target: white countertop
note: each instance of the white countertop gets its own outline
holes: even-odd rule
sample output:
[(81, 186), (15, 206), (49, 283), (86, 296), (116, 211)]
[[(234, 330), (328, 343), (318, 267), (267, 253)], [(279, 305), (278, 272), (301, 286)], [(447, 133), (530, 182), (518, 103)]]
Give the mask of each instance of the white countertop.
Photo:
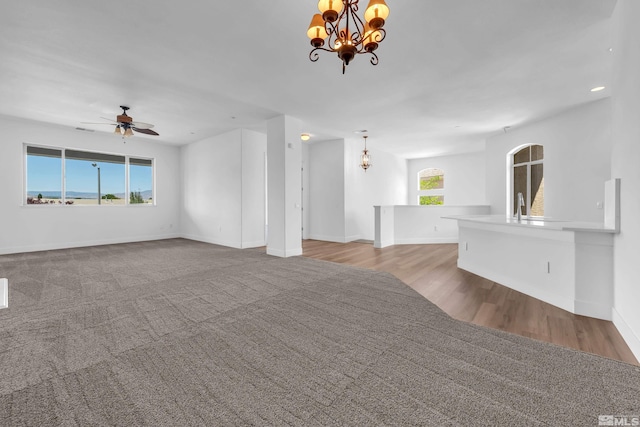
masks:
[(442, 218), (455, 220), (500, 225), (518, 227), (535, 228), (539, 228), (547, 230), (597, 232), (614, 234), (619, 231), (605, 227), (603, 223), (586, 222), (561, 220), (550, 218), (528, 219), (523, 219), (519, 222), (514, 218), (508, 218), (503, 215), (450, 215)]

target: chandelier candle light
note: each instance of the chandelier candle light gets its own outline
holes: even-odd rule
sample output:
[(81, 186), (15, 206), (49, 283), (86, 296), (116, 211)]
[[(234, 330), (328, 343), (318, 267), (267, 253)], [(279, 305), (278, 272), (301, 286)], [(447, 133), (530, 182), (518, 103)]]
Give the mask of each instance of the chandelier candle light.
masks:
[[(322, 50), (336, 53), (343, 63), (342, 71), (344, 75), (346, 67), (357, 54), (371, 54), (370, 62), (373, 66), (378, 64), (378, 58), (374, 51), (386, 36), (386, 32), (383, 28), (385, 21), (389, 14), (389, 9), (384, 0), (370, 0), (364, 15), (364, 21), (358, 16), (359, 0), (320, 0), (317, 7), (321, 13), (313, 15), (307, 34), (311, 41), (313, 48), (309, 55), (310, 61), (315, 62), (319, 59), (318, 50)], [(327, 47), (324, 46), (327, 38)]]
[(368, 136), (365, 135), (363, 136), (364, 140), (364, 149), (360, 157), (360, 164), (359, 166), (364, 169), (365, 173), (366, 172), (368, 168), (372, 166), (371, 161), (371, 157), (366, 147), (366, 143), (367, 139)]

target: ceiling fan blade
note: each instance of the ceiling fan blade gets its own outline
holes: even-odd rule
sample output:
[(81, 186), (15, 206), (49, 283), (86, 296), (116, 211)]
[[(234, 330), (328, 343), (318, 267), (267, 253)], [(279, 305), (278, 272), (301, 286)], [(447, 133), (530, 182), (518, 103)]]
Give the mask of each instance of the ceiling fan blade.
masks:
[(111, 123), (106, 123), (90, 122), (79, 122), (82, 124), (100, 125), (106, 125), (113, 126), (113, 124)]
[(146, 129), (142, 128), (132, 127), (133, 130), (137, 132), (146, 134), (151, 135), (158, 136), (160, 135), (156, 132), (150, 129)]
[(118, 122), (108, 118), (102, 117), (100, 117), (101, 119), (109, 121), (114, 123), (115, 124), (119, 123)]
[(154, 127), (154, 125), (152, 124), (141, 122), (132, 122), (130, 125), (135, 128), (144, 129), (150, 129)]

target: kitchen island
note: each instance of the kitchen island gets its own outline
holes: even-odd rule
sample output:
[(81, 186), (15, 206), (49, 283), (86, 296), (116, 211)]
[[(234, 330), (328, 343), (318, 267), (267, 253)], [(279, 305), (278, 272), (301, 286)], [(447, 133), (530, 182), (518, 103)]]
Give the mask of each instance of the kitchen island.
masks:
[(606, 227), (602, 224), (548, 219), (516, 219), (492, 215), (447, 216), (446, 218), (458, 221), (458, 240), (459, 246), (458, 267), (576, 314), (607, 320), (611, 320), (613, 299), (613, 239), (616, 229)]

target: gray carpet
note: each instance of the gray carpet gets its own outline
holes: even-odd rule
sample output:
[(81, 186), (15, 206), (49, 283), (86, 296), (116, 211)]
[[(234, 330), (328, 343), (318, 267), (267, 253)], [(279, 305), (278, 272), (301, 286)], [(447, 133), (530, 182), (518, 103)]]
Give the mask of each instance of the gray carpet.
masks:
[(456, 321), (389, 274), (298, 257), (282, 259), (266, 256), (259, 250), (237, 250), (179, 239), (160, 241), (0, 256), (0, 277), (10, 278), (10, 307), (0, 311), (0, 425), (119, 425), (124, 426), (343, 425), (354, 426), (377, 425), (536, 426), (598, 425), (598, 415), (640, 415), (640, 368), (627, 364)]

